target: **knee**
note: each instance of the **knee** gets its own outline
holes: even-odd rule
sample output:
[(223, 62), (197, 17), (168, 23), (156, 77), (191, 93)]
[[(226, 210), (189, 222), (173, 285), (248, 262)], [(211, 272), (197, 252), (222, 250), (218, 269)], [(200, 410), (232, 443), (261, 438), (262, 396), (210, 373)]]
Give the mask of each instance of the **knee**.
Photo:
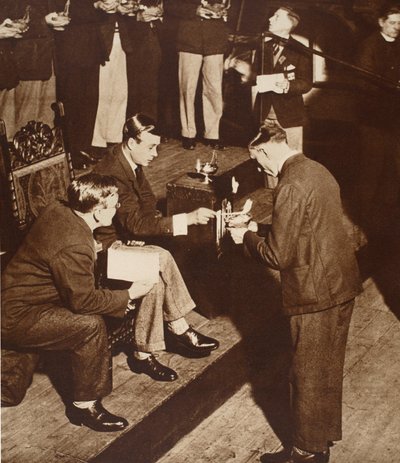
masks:
[(88, 316), (83, 316), (81, 320), (80, 325), (82, 329), (82, 333), (86, 336), (102, 336), (106, 337), (107, 333), (106, 326), (103, 317), (99, 315), (92, 315)]

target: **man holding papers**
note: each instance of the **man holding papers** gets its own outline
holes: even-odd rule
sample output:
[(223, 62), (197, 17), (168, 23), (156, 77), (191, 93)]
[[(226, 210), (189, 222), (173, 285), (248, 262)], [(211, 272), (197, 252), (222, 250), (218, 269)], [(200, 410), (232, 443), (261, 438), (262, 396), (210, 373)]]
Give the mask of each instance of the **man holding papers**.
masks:
[(143, 297), (151, 291), (154, 284), (146, 282), (134, 283), (125, 290), (96, 289), (94, 273), (96, 251), (92, 232), (97, 226), (110, 224), (118, 203), (117, 189), (112, 178), (89, 174), (73, 181), (68, 190), (68, 205), (54, 203), (48, 206), (37, 219), (23, 243), (4, 271), (2, 277), (2, 345), (7, 349), (32, 351), (41, 350), (70, 352), (73, 376), (73, 402), (68, 403), (66, 411), (68, 417), (73, 424), (87, 426), (97, 431), (116, 431), (124, 429), (128, 424), (125, 419), (112, 414), (102, 407), (100, 400), (111, 392), (112, 384), (109, 367), (111, 361), (105, 324), (102, 315), (123, 318), (129, 300)]
[[(117, 182), (120, 206), (117, 210), (111, 226), (97, 228), (95, 234), (96, 239), (103, 244), (103, 249), (109, 249), (117, 240), (126, 241), (163, 236), (173, 236), (187, 234), (187, 227), (196, 224), (206, 224), (216, 213), (208, 208), (200, 208), (187, 214), (180, 214), (164, 218), (156, 208), (156, 199), (142, 169), (148, 165), (157, 155), (157, 149), (161, 138), (156, 134), (154, 121), (145, 115), (137, 114), (126, 121), (123, 132), (123, 142), (115, 146), (99, 163), (95, 169), (96, 173), (111, 175)], [(145, 310), (141, 309), (137, 319), (137, 326), (145, 327), (141, 334), (137, 333), (136, 342), (142, 352), (130, 358), (130, 366), (134, 371), (147, 373), (157, 380), (173, 380), (177, 377), (176, 373), (160, 364), (150, 353), (165, 348), (189, 357), (204, 357), (219, 346), (218, 341), (207, 337), (195, 331), (188, 325), (183, 317), (195, 307), (172, 255), (166, 250), (157, 246), (145, 246), (139, 249), (141, 253), (155, 253), (159, 256), (160, 275), (158, 299), (155, 300), (155, 306)], [(133, 258), (128, 256), (129, 251), (125, 249), (126, 259), (122, 258), (119, 268), (127, 267), (127, 261)], [(165, 332), (165, 344), (164, 339), (163, 319), (169, 324)], [(115, 249), (110, 249), (108, 255), (109, 260), (110, 254), (115, 254)], [(128, 273), (123, 279), (134, 278)], [(140, 269), (144, 268), (144, 264), (139, 264)], [(139, 345), (139, 338), (144, 340)], [(110, 271), (110, 261), (108, 265)]]
[(269, 32), (275, 36), (271, 39), (267, 36), (267, 42), (263, 44), (262, 49), (256, 55), (256, 62), (253, 67), (248, 63), (238, 59), (233, 59), (229, 65), (242, 74), (242, 81), (247, 82), (254, 86), (257, 93), (256, 108), (260, 108), (260, 122), (270, 119), (275, 121), (285, 130), (289, 146), (298, 152), (302, 152), (303, 136), (303, 127), (306, 117), (305, 109), (302, 95), (308, 92), (312, 86), (312, 65), (310, 56), (302, 49), (302, 44), (291, 37), (291, 33), (300, 21), (299, 15), (289, 6), (281, 6), (269, 20)]

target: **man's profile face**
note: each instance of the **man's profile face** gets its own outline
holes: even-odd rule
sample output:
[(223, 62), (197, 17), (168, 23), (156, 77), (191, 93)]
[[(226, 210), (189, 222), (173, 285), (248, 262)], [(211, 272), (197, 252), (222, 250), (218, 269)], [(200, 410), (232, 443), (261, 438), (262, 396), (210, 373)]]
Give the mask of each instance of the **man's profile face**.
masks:
[(289, 34), (293, 27), (293, 24), (291, 20), (288, 15), (287, 11), (282, 9), (278, 9), (274, 14), (274, 15), (270, 17), (269, 22), (269, 31), (275, 34), (282, 34), (280, 33)]
[(387, 36), (392, 38), (395, 39), (399, 37), (400, 33), (400, 14), (391, 14), (385, 19), (379, 19), (379, 24), (381, 28), (381, 32)]
[(132, 139), (129, 140), (130, 155), (134, 163), (145, 167), (148, 166), (153, 159), (158, 156), (157, 148), (160, 143), (160, 137), (149, 132), (144, 131), (140, 135), (140, 141)]

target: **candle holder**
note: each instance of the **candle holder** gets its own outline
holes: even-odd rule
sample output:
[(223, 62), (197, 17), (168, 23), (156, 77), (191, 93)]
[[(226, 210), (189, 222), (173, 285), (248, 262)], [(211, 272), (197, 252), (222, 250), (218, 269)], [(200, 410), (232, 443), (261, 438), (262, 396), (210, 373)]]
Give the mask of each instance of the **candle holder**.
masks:
[(212, 180), (209, 175), (214, 175), (218, 170), (217, 154), (215, 150), (212, 153), (212, 157), (210, 161), (209, 162), (201, 163), (199, 159), (197, 159), (196, 164), (196, 172), (204, 175), (205, 177), (203, 182), (201, 183), (208, 184), (212, 182)]

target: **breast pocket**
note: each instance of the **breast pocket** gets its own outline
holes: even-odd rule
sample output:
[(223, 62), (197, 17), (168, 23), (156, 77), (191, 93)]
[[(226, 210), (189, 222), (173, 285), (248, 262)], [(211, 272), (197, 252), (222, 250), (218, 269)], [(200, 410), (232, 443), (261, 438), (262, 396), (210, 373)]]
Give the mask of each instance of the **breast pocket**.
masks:
[(287, 271), (281, 272), (282, 291), (283, 307), (290, 307), (300, 305), (305, 305), (312, 304), (317, 302), (317, 297), (312, 273), (309, 265), (293, 268)]

